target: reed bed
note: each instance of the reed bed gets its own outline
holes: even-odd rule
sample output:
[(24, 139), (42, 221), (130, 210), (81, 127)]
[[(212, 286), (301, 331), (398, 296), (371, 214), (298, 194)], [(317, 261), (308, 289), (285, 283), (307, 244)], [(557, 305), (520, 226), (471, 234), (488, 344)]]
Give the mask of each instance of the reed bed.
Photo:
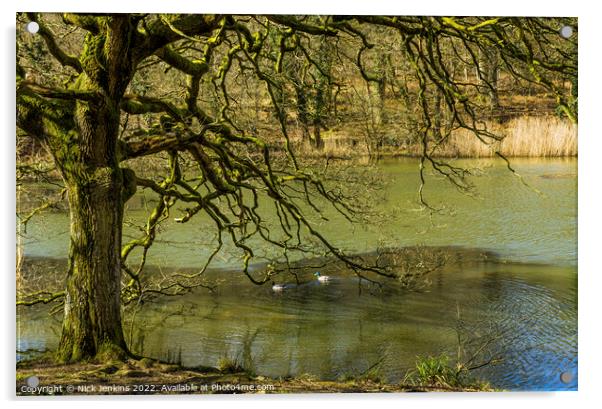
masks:
[[(470, 157), (479, 158), (495, 156), (497, 152), (509, 157), (573, 157), (578, 155), (577, 136), (577, 125), (554, 116), (525, 116), (517, 117), (503, 123), (492, 121), (486, 122), (487, 129), (496, 135), (504, 137), (501, 141), (490, 139), (483, 143), (472, 133), (464, 129), (455, 131), (446, 142), (437, 147), (433, 155), (440, 157)], [(376, 148), (373, 142), (361, 135), (353, 134), (347, 129), (342, 129), (335, 132), (329, 132), (324, 139), (324, 149), (318, 150), (312, 147), (299, 144), (297, 149), (305, 155), (310, 156), (335, 156), (356, 158), (366, 156), (420, 156), (422, 152), (422, 145), (418, 142), (411, 142), (412, 136), (398, 138), (400, 143), (396, 146), (385, 143), (382, 147)], [(396, 135), (405, 133), (391, 124), (385, 132), (393, 136), (392, 140), (397, 139)]]
[(437, 156), (452, 157), (490, 157), (499, 152), (505, 156), (512, 157), (566, 157), (577, 156), (578, 152), (577, 135), (577, 125), (565, 120), (550, 116), (540, 116), (538, 117), (523, 117), (515, 118), (503, 124), (492, 123), (488, 124), (488, 128), (497, 135), (505, 136), (503, 140), (499, 141), (493, 140), (486, 144), (482, 142), (471, 133), (465, 130), (458, 131), (453, 134), (448, 142), (435, 152)]

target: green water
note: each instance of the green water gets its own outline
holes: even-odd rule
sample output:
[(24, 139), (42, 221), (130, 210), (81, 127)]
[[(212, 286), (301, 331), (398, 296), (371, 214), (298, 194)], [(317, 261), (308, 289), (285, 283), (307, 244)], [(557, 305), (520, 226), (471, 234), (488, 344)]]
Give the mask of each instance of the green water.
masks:
[[(331, 379), (362, 372), (380, 360), (380, 372), (390, 381), (400, 380), (419, 354), (456, 353), (458, 332), (473, 341), (499, 335), (492, 349), (505, 356), (504, 362), (478, 370), (478, 375), (505, 389), (577, 389), (576, 375), (568, 385), (559, 381), (561, 371), (577, 372), (577, 250), (576, 233), (577, 161), (572, 159), (515, 159), (512, 164), (530, 188), (507, 171), (503, 162), (494, 160), (465, 161), (464, 165), (478, 168), (473, 179), (479, 198), (460, 194), (445, 181), (430, 177), (425, 191), (432, 205), (445, 207), (449, 211), (439, 216), (417, 211), (416, 194), (418, 186), (417, 160), (387, 160), (378, 166), (390, 181), (382, 209), (397, 209), (396, 217), (386, 218), (371, 228), (355, 227), (339, 222), (322, 225), (323, 233), (340, 247), (353, 251), (370, 251), (383, 239), (389, 245), (455, 246), (491, 250), (498, 254), (501, 261), (466, 263), (450, 266), (430, 276), (432, 284), (421, 292), (408, 292), (393, 287), (383, 292), (358, 291), (357, 279), (347, 275), (337, 276), (327, 285), (310, 282), (275, 295), (268, 286), (256, 287), (233, 272), (215, 295), (203, 291), (145, 306), (137, 315), (137, 326), (125, 330), (137, 352), (157, 357), (181, 360), (186, 365), (215, 365), (224, 355), (252, 366), (257, 373), (274, 376), (309, 374)], [(202, 264), (209, 253), (209, 221), (201, 218), (186, 225), (167, 224), (147, 260), (150, 264), (174, 267), (194, 267)], [(47, 213), (30, 224), (24, 250), (27, 257), (66, 257), (68, 222), (66, 213)], [(19, 349), (55, 347), (58, 337), (59, 319), (48, 320), (44, 307), (19, 311)], [(127, 217), (137, 222), (144, 218), (144, 197), (140, 196), (131, 201)], [(214, 265), (236, 270), (240, 260), (228, 248)]]
[[(320, 226), (321, 232), (340, 247), (355, 251), (368, 251), (375, 248), (380, 238), (393, 245), (450, 245), (490, 249), (508, 259), (524, 262), (537, 262), (576, 265), (576, 234), (577, 162), (573, 159), (516, 159), (511, 162), (529, 186), (528, 188), (509, 172), (500, 160), (474, 160), (460, 162), (466, 166), (476, 168), (478, 176), (472, 178), (479, 197), (470, 197), (459, 193), (445, 181), (432, 177), (426, 183), (425, 196), (433, 206), (444, 207), (449, 211), (440, 215), (417, 211), (418, 163), (412, 159), (388, 160), (378, 166), (391, 181), (387, 189), (386, 202), (380, 206), (386, 209), (399, 208), (398, 217), (387, 219), (369, 228), (348, 225), (339, 220)], [(201, 215), (187, 224), (169, 223), (164, 224), (159, 240), (149, 253), (148, 260), (150, 264), (180, 267), (202, 265), (211, 250), (213, 223), (207, 218)], [(29, 224), (27, 237), (24, 241), (25, 255), (63, 258), (67, 252), (69, 223), (67, 214), (54, 212), (41, 215)], [(147, 193), (139, 195), (128, 203), (127, 221), (141, 223), (149, 213), (144, 207), (145, 199), (153, 196)], [(215, 260), (215, 267), (237, 266), (240, 260), (224, 256)], [(126, 237), (133, 237), (135, 230), (126, 226)]]

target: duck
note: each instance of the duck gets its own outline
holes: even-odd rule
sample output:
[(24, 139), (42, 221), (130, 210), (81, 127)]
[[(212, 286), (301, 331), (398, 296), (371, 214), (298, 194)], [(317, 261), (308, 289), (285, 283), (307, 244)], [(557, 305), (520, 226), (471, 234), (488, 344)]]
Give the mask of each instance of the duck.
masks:
[(280, 292), (284, 290), (285, 289), (285, 285), (283, 284), (277, 284), (272, 281), (272, 290), (275, 292)]
[(331, 280), (331, 278), (330, 276), (322, 275), (321, 274), (319, 271), (316, 271), (314, 274), (320, 282), (327, 282)]

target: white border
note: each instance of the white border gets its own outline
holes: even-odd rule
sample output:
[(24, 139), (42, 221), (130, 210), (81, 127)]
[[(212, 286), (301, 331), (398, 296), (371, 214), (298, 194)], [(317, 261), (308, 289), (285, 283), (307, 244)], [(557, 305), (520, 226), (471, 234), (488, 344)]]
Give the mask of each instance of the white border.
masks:
[(120, 403), (132, 405), (134, 400), (144, 400), (144, 406), (164, 407), (168, 399), (198, 407), (234, 405), (253, 408), (278, 407), (304, 407), (317, 404), (345, 404), (363, 408), (375, 399), (379, 407), (469, 407), (506, 408), (518, 405), (535, 405), (544, 404), (548, 407), (587, 406), (599, 405), (600, 373), (602, 366), (599, 350), (601, 335), (600, 327), (601, 271), (596, 254), (599, 250), (600, 216), (601, 157), (600, 100), (602, 93), (600, 74), (600, 34), (599, 11), (583, 2), (559, 1), (530, 2), (523, 0), (505, 0), (497, 2), (473, 1), (406, 1), (366, 0), (362, 1), (340, 0), (305, 0), (293, 4), (263, 0), (238, 1), (220, 0), (211, 2), (199, 0), (147, 0), (135, 3), (122, 0), (101, 0), (96, 4), (63, 0), (22, 0), (14, 3), (2, 2), (2, 60), (0, 64), (2, 92), (1, 122), (3, 126), (1, 172), (4, 184), (2, 206), (3, 296), (2, 326), (5, 330), (0, 340), (3, 354), (0, 388), (2, 395), (11, 405), (15, 404), (14, 392), (15, 328), (14, 285), (15, 161), (14, 157), (15, 67), (14, 27), (16, 11), (157, 12), (235, 13), (340, 14), (465, 15), (574, 16), (579, 16), (579, 83), (580, 87), (579, 162), (579, 392), (557, 393), (443, 394), (350, 395), (234, 396), (229, 398), (212, 396), (134, 397), (85, 398), (86, 403), (73, 399), (38, 400), (20, 399), (19, 405), (37, 407), (55, 406), (65, 407), (80, 406), (103, 407)]
[(205, 1), (173, 0), (168, 1), (154, 0), (139, 2), (129, 2), (117, 0), (105, 0), (94, 5), (88, 2), (61, 0), (56, 1), (22, 0), (16, 4), (19, 11), (125, 12), (176, 12), (211, 13), (216, 12), (242, 14), (267, 14), (380, 14), (427, 15), (495, 15), (540, 16), (576, 16), (579, 9), (566, 2), (551, 0), (542, 5), (532, 2), (513, 0), (490, 2), (463, 0), (451, 2), (443, 1), (426, 1), (400, 2), (381, 0), (329, 0), (305, 0), (301, 2), (294, 2), (262, 0), (245, 1), (241, 0)]

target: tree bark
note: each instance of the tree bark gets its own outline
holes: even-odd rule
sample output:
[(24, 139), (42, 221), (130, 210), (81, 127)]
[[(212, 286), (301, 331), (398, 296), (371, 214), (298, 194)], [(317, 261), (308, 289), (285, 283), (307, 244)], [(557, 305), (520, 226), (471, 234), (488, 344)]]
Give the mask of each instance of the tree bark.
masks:
[(123, 183), (120, 169), (100, 168), (95, 171), (94, 179), (83, 183), (70, 183), (69, 188), (69, 199), (71, 222), (71, 239), (69, 255), (70, 262), (67, 279), (64, 316), (62, 332), (58, 353), (60, 361), (67, 362), (95, 357), (123, 359), (127, 353), (127, 349), (122, 330), (120, 304), (120, 273), (121, 228), (123, 215), (123, 204), (122, 197)]
[(78, 130), (76, 138), (65, 137), (55, 156), (62, 155), (60, 166), (68, 191), (71, 224), (69, 258), (69, 269), (67, 274), (64, 319), (58, 355), (60, 361), (67, 362), (97, 357), (101, 359), (112, 358), (122, 359), (129, 353), (122, 332), (120, 299), (122, 226), (124, 202), (135, 192), (135, 177), (132, 172), (119, 167), (117, 140), (119, 121), (119, 98), (106, 97), (97, 102), (79, 102), (74, 112)]
[(60, 361), (70, 362), (93, 358), (105, 361), (109, 359), (123, 359), (129, 354), (122, 330), (120, 297), (121, 289), (121, 253), (123, 204), (135, 191), (135, 176), (119, 167), (118, 135), (120, 119), (120, 104), (135, 67), (131, 54), (132, 49), (130, 41), (134, 27), (126, 16), (112, 16), (106, 19), (106, 32), (87, 36), (85, 50), (80, 59), (85, 70), (78, 80), (78, 89), (96, 93), (98, 98), (88, 101), (78, 101), (74, 108), (75, 131), (64, 134), (51, 149), (65, 181), (68, 191), (71, 222), (71, 234), (63, 326), (57, 355)]

